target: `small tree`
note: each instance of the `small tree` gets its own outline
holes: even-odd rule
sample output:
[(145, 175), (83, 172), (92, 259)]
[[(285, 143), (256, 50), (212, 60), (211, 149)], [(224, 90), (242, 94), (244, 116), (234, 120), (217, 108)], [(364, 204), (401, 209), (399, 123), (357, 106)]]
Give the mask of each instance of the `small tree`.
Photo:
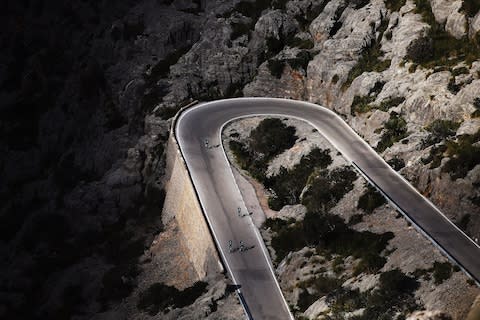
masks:
[(428, 61), (433, 58), (434, 49), (433, 46), (433, 42), (431, 38), (427, 37), (423, 37), (412, 41), (407, 48), (407, 58), (416, 63), (420, 64)]

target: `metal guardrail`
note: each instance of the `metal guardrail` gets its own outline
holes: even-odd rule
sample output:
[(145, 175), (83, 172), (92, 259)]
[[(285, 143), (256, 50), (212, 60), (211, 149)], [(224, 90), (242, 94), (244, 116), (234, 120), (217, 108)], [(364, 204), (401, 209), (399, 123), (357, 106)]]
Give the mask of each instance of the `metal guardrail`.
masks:
[(372, 180), (354, 161), (351, 161), (352, 164), (359, 173), (377, 190), (385, 197), (392, 206), (406, 218), (408, 222), (412, 224), (415, 228), (435, 245), (449, 260), (455, 264), (477, 284), (477, 286), (480, 286), (480, 280), (475, 278), (461, 263), (447, 252), (445, 248), (432, 237), (419, 225), (411, 218), (407, 211), (406, 211), (401, 207)]

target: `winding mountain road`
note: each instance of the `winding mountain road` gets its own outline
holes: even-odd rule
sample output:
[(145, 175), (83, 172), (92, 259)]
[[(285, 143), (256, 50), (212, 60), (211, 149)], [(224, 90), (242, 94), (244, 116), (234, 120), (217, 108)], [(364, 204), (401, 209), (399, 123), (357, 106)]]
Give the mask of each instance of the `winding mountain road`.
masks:
[[(248, 215), (243, 216), (247, 210), (235, 181), (221, 142), (221, 133), (224, 125), (236, 118), (261, 115), (293, 117), (307, 122), (317, 129), (363, 175), (383, 193), (393, 205), (427, 237), (478, 283), (480, 282), (480, 247), (468, 237), (448, 219), (428, 200), (395, 171), (335, 113), (323, 107), (310, 103), (284, 99), (264, 98), (237, 98), (203, 103), (184, 110), (176, 119), (175, 134), (195, 187), (203, 210), (226, 268), (233, 281), (238, 287), (238, 293), (249, 319), (292, 319), (288, 306), (284, 299), (277, 281), (266, 249), (257, 229)], [(238, 250), (242, 244), (247, 250)], [(204, 145), (207, 138), (208, 146)]]

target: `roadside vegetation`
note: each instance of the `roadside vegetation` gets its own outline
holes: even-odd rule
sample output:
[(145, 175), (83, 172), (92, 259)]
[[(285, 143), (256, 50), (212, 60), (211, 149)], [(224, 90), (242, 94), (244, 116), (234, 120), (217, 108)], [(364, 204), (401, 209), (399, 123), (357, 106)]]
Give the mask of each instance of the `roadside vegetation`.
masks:
[(299, 163), (289, 170), (281, 166), (279, 173), (267, 178), (264, 182), (265, 187), (271, 190), (273, 194), (268, 200), (269, 207), (275, 210), (279, 210), (285, 205), (292, 205), (300, 202), (300, 196), (309, 178), (315, 170), (325, 169), (332, 161), (328, 150), (323, 150), (316, 148), (311, 151), (308, 155), (302, 157)]
[[(232, 135), (231, 145), (237, 159), (242, 166), (260, 178), (259, 180), (273, 193), (268, 202), (271, 208), (277, 210), (288, 204), (302, 204), (308, 209), (302, 220), (294, 219), (268, 218), (262, 227), (268, 229), (271, 236), (270, 245), (275, 252), (274, 261), (276, 265), (287, 259), (289, 254), (307, 247), (311, 248), (305, 255), (306, 259), (314, 255), (320, 257), (325, 265), (311, 272), (311, 276), (297, 283), (300, 290), (295, 310), (301, 313), (321, 297), (325, 296), (331, 312), (326, 319), (343, 319), (347, 313), (364, 308), (363, 313), (356, 315), (351, 319), (379, 319), (383, 317), (393, 318), (399, 315), (406, 315), (418, 307), (415, 301), (414, 293), (418, 286), (417, 280), (396, 270), (381, 273), (377, 288), (361, 293), (357, 290), (346, 289), (341, 286), (346, 280), (346, 259), (350, 258), (353, 264), (349, 269), (352, 276), (378, 273), (386, 263), (389, 252), (386, 247), (394, 236), (392, 232), (378, 233), (354, 230), (353, 226), (361, 221), (362, 213), (346, 222), (341, 216), (329, 212), (353, 187), (353, 183), (358, 177), (351, 167), (345, 166), (329, 170), (328, 166), (333, 162), (329, 150), (314, 149), (307, 155), (303, 156), (298, 164), (289, 169), (281, 168), (277, 174), (266, 178), (265, 172), (268, 162), (260, 166), (252, 166), (251, 155), (253, 149), (268, 155), (264, 159), (270, 159), (286, 149), (289, 143), (278, 149), (264, 149), (257, 144), (260, 136), (265, 139), (265, 131), (259, 130), (257, 135), (252, 133), (246, 142), (237, 142), (238, 135)], [(384, 197), (369, 185), (356, 206), (368, 214), (385, 203)], [(385, 129), (392, 141), (406, 133), (406, 124), (400, 116), (392, 112), (391, 120), (386, 124)], [(448, 270), (443, 266), (437, 266), (438, 279), (445, 279)], [(403, 160), (394, 158), (391, 165), (400, 168), (405, 165)], [(327, 266), (334, 272), (328, 271)]]
[(241, 168), (248, 171), (252, 176), (261, 182), (266, 181), (265, 173), (269, 161), (285, 150), (293, 146), (297, 138), (295, 128), (287, 125), (278, 118), (268, 118), (261, 121), (258, 127), (251, 131), (246, 143), (236, 140), (230, 140), (229, 146)]
[(302, 221), (293, 222), (276, 221), (279, 219), (268, 219), (265, 225), (270, 227), (273, 234), (271, 245), (275, 251), (277, 263), (281, 262), (289, 252), (293, 252), (308, 246), (316, 248), (317, 254), (324, 255), (331, 255), (335, 254), (345, 257), (352, 256), (360, 260), (355, 268), (355, 273), (359, 274), (363, 272), (372, 273), (376, 272), (385, 264), (386, 260), (381, 254), (387, 245), (389, 240), (393, 238), (393, 233), (376, 234), (368, 231), (356, 231), (349, 227), (340, 217), (328, 213), (316, 212), (308, 212)]
[(307, 280), (300, 282), (297, 286), (303, 289), (299, 295), (297, 305), (300, 312), (304, 312), (308, 307), (321, 297), (341, 288), (343, 281), (337, 278), (321, 275), (317, 275)]
[(388, 164), (396, 171), (398, 171), (405, 167), (405, 162), (403, 159), (396, 157), (387, 161)]
[(330, 320), (339, 319), (344, 319), (348, 313), (360, 309), (364, 309), (363, 314), (347, 318), (357, 320), (384, 319), (404, 319), (406, 315), (415, 310), (419, 307), (415, 301), (414, 293), (419, 285), (415, 279), (404, 274), (397, 269), (381, 273), (378, 288), (361, 293), (358, 289), (352, 290), (342, 288), (333, 292), (327, 296), (327, 301), (331, 307), (332, 315), (327, 315), (326, 319)]
[(460, 178), (464, 178), (470, 170), (480, 163), (480, 146), (477, 144), (480, 140), (480, 130), (472, 135), (463, 135), (457, 138), (457, 141), (446, 141), (446, 153), (450, 158), (446, 164), (442, 168), (442, 172), (448, 172), (453, 180)]
[(454, 272), (460, 271), (460, 268), (458, 266), (454, 266), (448, 262), (438, 262), (436, 261), (431, 268), (425, 269), (419, 269), (415, 270), (414, 274), (416, 278), (422, 278), (427, 281), (431, 280), (433, 277), (433, 282), (435, 285), (439, 285), (450, 278)]
[[(419, 284), (414, 278), (404, 274), (399, 269), (395, 269), (390, 271), (385, 272), (380, 275), (378, 287), (361, 293), (358, 289), (346, 289), (337, 283), (342, 282), (334, 278), (316, 277), (311, 280), (312, 284), (309, 288), (312, 292), (310, 295), (307, 290), (303, 290), (299, 297), (299, 310), (302, 311), (305, 309), (320, 297), (326, 294), (326, 302), (329, 306), (329, 313), (324, 318), (329, 320), (346, 319), (362, 320), (381, 319), (403, 319), (410, 313), (420, 307), (416, 302), (414, 294), (415, 290), (419, 288)], [(321, 290), (316, 289), (316, 282), (324, 280), (328, 285), (329, 293), (325, 294), (321, 294)], [(360, 309), (364, 309), (362, 313), (353, 316), (349, 313)], [(302, 287), (306, 284), (302, 282)]]
[(357, 208), (361, 209), (367, 213), (367, 214), (371, 214), (377, 208), (387, 203), (386, 202), (386, 201), (382, 194), (373, 187), (371, 185), (367, 185), (367, 189), (360, 197), (357, 206)]
[(311, 212), (327, 212), (337, 204), (339, 200), (343, 198), (345, 194), (353, 189), (353, 183), (357, 178), (357, 174), (353, 171), (351, 167), (340, 167), (330, 171), (326, 170), (318, 171), (311, 175), (308, 182), (308, 188), (304, 194), (301, 203)]
[(407, 136), (407, 128), (406, 121), (400, 115), (395, 112), (392, 112), (388, 121), (385, 123), (383, 132), (379, 142), (378, 143), (376, 149), (378, 152), (382, 152), (393, 145), (395, 143), (401, 140)]

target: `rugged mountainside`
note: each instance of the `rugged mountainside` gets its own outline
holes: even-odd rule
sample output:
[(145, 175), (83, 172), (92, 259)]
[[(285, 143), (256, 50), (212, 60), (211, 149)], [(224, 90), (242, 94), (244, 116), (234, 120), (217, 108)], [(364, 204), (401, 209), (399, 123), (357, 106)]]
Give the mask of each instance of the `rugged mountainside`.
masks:
[[(480, 290), (458, 268), (451, 265), (438, 249), (434, 246), (376, 192), (322, 136), (308, 124), (295, 119), (265, 120), (255, 117), (237, 121), (227, 126), (224, 132), (224, 140), (230, 160), (252, 184), (259, 199), (258, 203), (244, 196), (256, 223), (260, 222), (260, 230), (272, 257), (280, 285), (297, 319), (406, 319), (466, 319)], [(239, 182), (242, 193), (249, 194), (248, 187)]]
[[(178, 108), (193, 99), (205, 100), (239, 96), (274, 96), (308, 100), (328, 107), (343, 115), (348, 122), (387, 159), (406, 165), (400, 171), (473, 238), (480, 238), (480, 190), (479, 141), (480, 115), (479, 6), (476, 0), (361, 1), (327, 0), (219, 1), (160, 0), (130, 1), (71, 1), (5, 1), (0, 20), (2, 26), (0, 64), (0, 173), (0, 209), (0, 315), (9, 318), (99, 318), (149, 318), (147, 311), (155, 317), (200, 318), (235, 318), (241, 311), (224, 280), (206, 279), (207, 287), (196, 286), (188, 266), (176, 271), (174, 263), (189, 264), (171, 250), (182, 252), (174, 225), (163, 226), (160, 215), (163, 199), (163, 151), (171, 118)], [(174, 301), (160, 308), (179, 307), (170, 313), (155, 312), (156, 302), (140, 304), (139, 299), (157, 291), (203, 297), (182, 310)], [(178, 290), (159, 286), (154, 283), (176, 286)]]

